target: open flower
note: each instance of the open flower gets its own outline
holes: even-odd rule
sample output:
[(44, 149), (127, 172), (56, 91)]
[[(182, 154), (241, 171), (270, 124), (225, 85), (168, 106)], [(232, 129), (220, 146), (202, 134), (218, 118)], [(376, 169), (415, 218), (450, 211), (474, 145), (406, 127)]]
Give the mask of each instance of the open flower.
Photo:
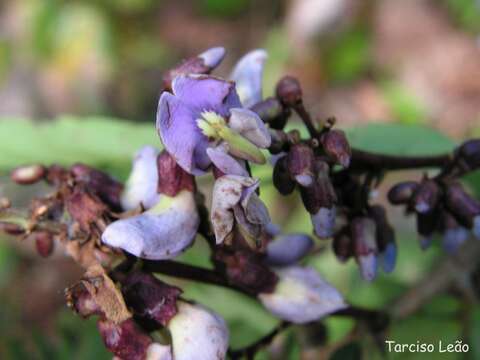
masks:
[(232, 233), (236, 224), (240, 232), (248, 243), (255, 247), (258, 239), (265, 226), (270, 223), (270, 218), (266, 207), (255, 192), (259, 185), (259, 180), (247, 177), (232, 175), (225, 175), (216, 180), (213, 191), (211, 218), (216, 238), (217, 244), (224, 242), (227, 237)]

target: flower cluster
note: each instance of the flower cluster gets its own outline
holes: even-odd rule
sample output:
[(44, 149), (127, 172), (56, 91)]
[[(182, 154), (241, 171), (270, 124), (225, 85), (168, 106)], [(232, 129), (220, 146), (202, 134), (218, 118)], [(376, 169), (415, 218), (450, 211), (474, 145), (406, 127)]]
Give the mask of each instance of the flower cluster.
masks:
[[(156, 128), (164, 149), (145, 146), (135, 154), (129, 179), (123, 184), (101, 171), (84, 164), (75, 164), (69, 167), (33, 165), (16, 168), (11, 175), (12, 180), (23, 186), (45, 181), (51, 188), (51, 194), (33, 200), (27, 216), (12, 209), (7, 201), (0, 202), (0, 229), (14, 236), (32, 238), (40, 255), (49, 256), (57, 245), (87, 270), (82, 279), (65, 291), (68, 305), (82, 317), (96, 316), (99, 331), (107, 348), (119, 358), (126, 360), (147, 359), (155, 360), (225, 359), (229, 350), (229, 331), (226, 322), (215, 311), (182, 296), (183, 290), (156, 277), (156, 273), (227, 287), (257, 300), (284, 324), (305, 324), (349, 310), (343, 296), (314, 269), (301, 262), (315, 251), (317, 239), (332, 239), (333, 252), (342, 263), (354, 257), (364, 280), (373, 281), (380, 267), (387, 273), (394, 269), (397, 255), (395, 234), (383, 206), (372, 203), (372, 192), (389, 164), (441, 164), (442, 171), (434, 177), (425, 175), (420, 182), (409, 181), (395, 185), (387, 195), (392, 204), (405, 205), (408, 213), (415, 213), (423, 247), (428, 246), (435, 232), (442, 232), (446, 250), (456, 250), (472, 233), (480, 238), (480, 204), (460, 185), (459, 177), (480, 167), (480, 140), (471, 140), (458, 147), (452, 155), (430, 159), (402, 159), (352, 149), (344, 132), (335, 127), (335, 119), (328, 119), (318, 129), (304, 106), (300, 83), (290, 75), (278, 81), (275, 97), (262, 99), (262, 71), (267, 56), (264, 50), (253, 50), (240, 59), (227, 79), (211, 75), (226, 54), (219, 46), (187, 60), (165, 74), (156, 117)], [(286, 233), (272, 221), (267, 206), (260, 197), (261, 180), (252, 176), (251, 164), (267, 164), (267, 153), (271, 154), (273, 184), (281, 195), (288, 195), (297, 191), (312, 224), (310, 234)], [(199, 236), (204, 237), (210, 246), (212, 270), (173, 261), (193, 245)], [(292, 113), (297, 113), (311, 136), (303, 139), (298, 130), (285, 131), (285, 126)], [(197, 186), (198, 176), (210, 176), (213, 184), (206, 197)]]

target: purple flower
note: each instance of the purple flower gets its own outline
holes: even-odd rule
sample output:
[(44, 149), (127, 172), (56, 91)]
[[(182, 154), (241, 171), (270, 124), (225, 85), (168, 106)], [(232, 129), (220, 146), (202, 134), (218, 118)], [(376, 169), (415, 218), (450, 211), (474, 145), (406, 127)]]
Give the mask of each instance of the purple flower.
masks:
[[(218, 168), (234, 171), (236, 175), (241, 175), (238, 170), (229, 170), (234, 160), (239, 159), (247, 160), (258, 163), (265, 163), (265, 158), (258, 148), (266, 148), (270, 146), (271, 140), (269, 132), (257, 114), (249, 110), (243, 108), (235, 87), (235, 83), (211, 76), (194, 74), (186, 74), (175, 77), (172, 83), (172, 93), (164, 92), (160, 97), (157, 114), (157, 130), (166, 149), (183, 169), (191, 174), (198, 175), (204, 173), (213, 162)], [(261, 99), (261, 93), (260, 80), (255, 80), (261, 73), (261, 62), (256, 58), (261, 54), (253, 53), (244, 59), (244, 64), (240, 63), (234, 72), (234, 78), (242, 87), (250, 89), (246, 97), (247, 104)], [(223, 157), (212, 155), (212, 149), (222, 146)]]

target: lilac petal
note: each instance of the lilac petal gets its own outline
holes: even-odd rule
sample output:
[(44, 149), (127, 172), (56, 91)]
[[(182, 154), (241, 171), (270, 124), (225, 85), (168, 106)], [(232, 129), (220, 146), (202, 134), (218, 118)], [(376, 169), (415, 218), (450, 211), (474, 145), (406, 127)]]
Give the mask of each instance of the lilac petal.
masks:
[(370, 254), (357, 256), (356, 258), (362, 278), (367, 281), (373, 281), (377, 274), (378, 263), (376, 254), (372, 253), (368, 253)]
[(243, 56), (237, 63), (230, 77), (236, 84), (237, 90), (240, 96), (241, 101), (244, 107), (249, 108), (262, 100), (262, 79), (264, 63), (267, 57), (266, 51), (262, 49), (258, 49), (250, 52)]
[(278, 235), (281, 235), (281, 227), (278, 225), (271, 222), (267, 224), (266, 224), (264, 228), (265, 232), (272, 237), (274, 237)]
[(347, 307), (341, 294), (330, 284), (321, 277), (313, 268), (309, 267), (292, 266), (286, 268), (276, 269), (275, 272), (280, 277), (273, 293), (261, 293), (258, 298), (270, 312), (281, 319), (295, 323), (305, 323), (317, 320), (340, 309)]
[(451, 228), (446, 230), (443, 236), (443, 247), (445, 251), (449, 253), (453, 253), (457, 251), (462, 244), (467, 240), (469, 236), (469, 230), (463, 227), (457, 227), (455, 228)]
[(145, 360), (173, 360), (173, 358), (171, 346), (167, 345), (163, 345), (158, 343), (152, 343), (147, 349), (146, 357)]
[(141, 204), (147, 209), (149, 208), (158, 202), (160, 195), (157, 191), (158, 183), (157, 156), (159, 154), (159, 150), (151, 146), (145, 146), (138, 151), (135, 155), (131, 172), (121, 197), (121, 202), (123, 210), (130, 210), (136, 208)]
[(480, 215), (478, 215), (474, 217), (473, 222), (473, 227), (472, 232), (475, 237), (480, 240)]
[(172, 85), (173, 93), (185, 104), (197, 112), (196, 116), (199, 116), (202, 111), (214, 111), (225, 118), (230, 115), (229, 109), (233, 107), (242, 107), (233, 83), (222, 79), (207, 75), (190, 74), (177, 76), (173, 81)]
[(221, 62), (224, 58), (226, 53), (225, 48), (221, 47), (213, 47), (198, 55), (198, 57), (202, 59), (205, 65), (206, 66), (212, 69), (216, 68)]
[(397, 249), (396, 244), (392, 242), (392, 243), (387, 244), (387, 245), (383, 252), (379, 254), (379, 258), (380, 264), (384, 271), (384, 272), (389, 273), (393, 271), (395, 267), (396, 263), (397, 253)]
[(335, 225), (336, 211), (335, 207), (330, 208), (326, 208), (322, 207), (316, 214), (311, 214), (311, 220), (314, 227), (314, 231), (317, 236), (322, 239), (328, 238), (333, 236), (334, 227)]
[(160, 137), (166, 149), (175, 159), (178, 164), (186, 171), (194, 175), (199, 175), (203, 174), (205, 169), (208, 164), (203, 163), (201, 169), (197, 165), (198, 148), (205, 148), (208, 144), (208, 139), (202, 134), (197, 126), (195, 115), (187, 105), (168, 92), (164, 92), (161, 96), (159, 101), (156, 126)]
[(199, 225), (199, 219), (193, 194), (188, 191), (182, 191), (175, 197), (162, 196), (158, 204), (142, 214), (128, 218), (115, 221), (108, 226), (102, 235), (102, 242), (110, 246), (122, 249), (140, 258), (157, 260), (173, 258), (190, 246), (194, 239)]
[(210, 359), (215, 359), (222, 360), (226, 358), (229, 341), (229, 333), (227, 325), (223, 318), (214, 312), (204, 307), (197, 304), (193, 305), (179, 300), (178, 304), (178, 313), (169, 321), (168, 328), (171, 333), (174, 357), (175, 360)]
[(260, 148), (268, 148), (271, 144), (271, 136), (267, 128), (264, 123), (256, 113), (247, 109), (237, 108), (233, 108), (230, 110), (231, 114), (229, 121), (229, 127), (241, 135)]
[(282, 235), (276, 238), (267, 245), (266, 256), (266, 263), (273, 266), (285, 266), (294, 264), (303, 258), (312, 248), (314, 244), (312, 238), (304, 234), (289, 234), (287, 235)]
[(249, 175), (246, 169), (234, 158), (228, 154), (228, 150), (226, 148), (227, 145), (224, 143), (216, 147), (210, 148), (209, 147), (206, 151), (209, 157), (212, 162), (219, 170), (225, 174), (230, 175), (237, 175), (241, 176), (248, 177)]
[(216, 179), (213, 189), (211, 215), (211, 219), (216, 238), (217, 244), (221, 244), (231, 232), (233, 228), (234, 222), (233, 208), (240, 202), (244, 188), (254, 186), (258, 181), (251, 178), (233, 175), (226, 175)]

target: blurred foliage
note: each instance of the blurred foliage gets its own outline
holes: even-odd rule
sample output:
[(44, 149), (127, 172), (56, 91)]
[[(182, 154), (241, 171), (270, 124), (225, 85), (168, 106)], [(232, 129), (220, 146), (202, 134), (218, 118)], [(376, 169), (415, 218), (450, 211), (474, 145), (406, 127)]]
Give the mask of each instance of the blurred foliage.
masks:
[(385, 99), (391, 109), (393, 118), (392, 119), (404, 124), (418, 124), (424, 122), (428, 117), (425, 109), (419, 101), (419, 100), (409, 93), (407, 89), (398, 84), (393, 81), (383, 81), (382, 88)]
[(448, 10), (456, 22), (465, 29), (472, 32), (476, 32), (480, 31), (480, 3), (476, 0), (443, 0)]

